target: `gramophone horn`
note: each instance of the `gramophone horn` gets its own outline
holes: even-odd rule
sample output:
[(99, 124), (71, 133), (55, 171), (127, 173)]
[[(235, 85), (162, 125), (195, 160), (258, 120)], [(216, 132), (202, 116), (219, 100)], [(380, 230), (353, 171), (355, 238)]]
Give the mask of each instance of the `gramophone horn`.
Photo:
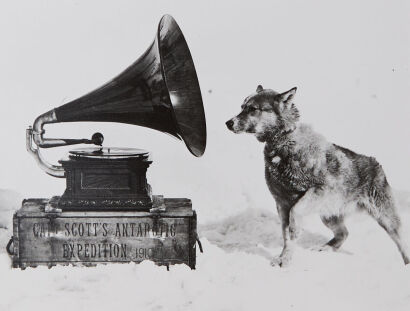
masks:
[[(102, 144), (102, 136), (96, 135), (91, 139), (52, 139), (43, 137), (44, 132), (43, 125), (49, 123), (88, 121), (114, 122), (132, 124), (147, 127), (167, 133), (183, 140), (191, 153), (198, 157), (204, 153), (206, 145), (206, 125), (201, 93), (193, 61), (188, 46), (182, 33), (175, 20), (170, 15), (166, 15), (161, 18), (155, 39), (143, 55), (130, 66), (116, 77), (101, 87), (79, 98), (47, 112), (39, 116), (35, 121), (32, 129), (28, 128), (27, 149), (39, 159), (38, 148), (34, 149), (31, 144), (32, 139), (38, 147), (45, 148), (83, 143), (94, 144)], [(45, 169), (49, 174), (60, 177), (62, 173), (56, 171), (55, 165)]]

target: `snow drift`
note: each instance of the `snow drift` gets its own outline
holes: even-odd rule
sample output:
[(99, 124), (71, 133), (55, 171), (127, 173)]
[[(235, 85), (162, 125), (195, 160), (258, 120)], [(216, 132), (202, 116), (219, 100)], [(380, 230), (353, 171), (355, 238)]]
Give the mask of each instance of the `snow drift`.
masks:
[[(153, 263), (101, 265), (93, 268), (67, 267), (15, 269), (10, 268), (11, 261), (4, 249), (4, 243), (12, 233), (8, 224), (13, 212), (20, 205), (20, 196), (2, 190), (0, 239), (2, 246), (0, 252), (0, 310), (27, 310), (28, 306), (33, 309), (54, 310), (97, 310), (127, 309), (132, 310), (252, 310), (256, 309), (303, 310), (407, 310), (410, 302), (410, 271), (403, 264), (395, 246), (385, 232), (368, 215), (355, 215), (348, 219), (347, 224), (351, 234), (339, 252), (313, 252), (310, 247), (327, 241), (332, 235), (321, 223), (317, 215), (307, 216), (292, 265), (285, 269), (270, 266), (269, 258), (281, 251), (280, 224), (275, 212), (268, 210), (248, 209), (216, 222), (208, 223), (198, 226), (205, 252), (198, 255), (197, 270), (191, 271), (186, 265), (172, 266), (168, 273), (164, 267), (157, 267)], [(396, 196), (400, 204), (405, 236), (410, 233), (410, 194), (400, 193)]]

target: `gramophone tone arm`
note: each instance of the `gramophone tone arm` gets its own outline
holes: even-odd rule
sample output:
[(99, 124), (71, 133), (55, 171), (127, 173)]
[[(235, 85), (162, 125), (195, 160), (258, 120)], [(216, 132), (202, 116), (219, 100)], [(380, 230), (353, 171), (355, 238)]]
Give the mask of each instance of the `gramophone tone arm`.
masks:
[[(41, 155), (40, 148), (47, 148), (77, 144), (82, 144), (80, 143), (101, 145), (104, 139), (103, 135), (99, 133), (95, 133), (90, 140), (88, 139), (64, 139), (44, 138), (43, 135), (45, 131), (43, 128), (44, 124), (59, 122), (56, 116), (55, 110), (53, 109), (37, 117), (32, 127), (30, 126), (26, 131), (26, 149), (35, 159), (39, 166), (48, 174), (52, 176), (61, 178), (65, 177), (65, 172), (62, 166), (48, 163)], [(34, 149), (33, 141), (38, 146)]]
[(38, 147), (45, 148), (49, 148), (54, 147), (71, 145), (78, 144), (89, 144), (102, 145), (103, 139), (102, 134), (98, 133), (94, 134), (91, 139), (76, 139), (44, 138), (43, 135), (46, 131), (42, 128), (46, 124), (59, 122), (56, 116), (55, 110), (53, 109), (43, 114), (36, 118), (33, 125), (32, 133), (33, 139), (35, 143)]
[(33, 131), (32, 127), (29, 127), (26, 131), (26, 148), (29, 153), (33, 156), (40, 167), (48, 174), (52, 176), (61, 178), (65, 177), (65, 172), (62, 166), (59, 166), (53, 165), (44, 160), (42, 156), (41, 155), (39, 148), (35, 149), (33, 146), (32, 142), (33, 138)]

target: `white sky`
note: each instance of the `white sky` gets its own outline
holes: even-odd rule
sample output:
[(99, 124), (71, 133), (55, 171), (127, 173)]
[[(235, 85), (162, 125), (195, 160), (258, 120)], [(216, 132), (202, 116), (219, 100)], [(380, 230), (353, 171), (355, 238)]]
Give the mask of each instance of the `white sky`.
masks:
[[(207, 150), (203, 158), (197, 159), (190, 155), (183, 144), (161, 133), (129, 125), (94, 123), (69, 123), (46, 127), (48, 137), (88, 138), (97, 130), (105, 134), (107, 146), (146, 148), (153, 152), (155, 161), (150, 170), (149, 180), (157, 194), (192, 197), (201, 204), (223, 207), (222, 200), (235, 200), (238, 190), (250, 202), (264, 204), (261, 198), (271, 201), (263, 179), (262, 145), (251, 136), (230, 134), (223, 123), (239, 111), (242, 100), (261, 83), (264, 87), (282, 91), (298, 86), (297, 103), (304, 121), (310, 123), (331, 141), (365, 154), (375, 156), (383, 166), (393, 188), (410, 189), (408, 178), (410, 171), (409, 117), (410, 113), (410, 25), (408, 1), (368, 1), (201, 1), (2, 1), (0, 13), (0, 109), (2, 150), (0, 154), (1, 175), (0, 188), (16, 189), (26, 197), (37, 197), (61, 194), (65, 187), (64, 182), (44, 174), (25, 150), (25, 129), (42, 113), (78, 97), (108, 81), (139, 57), (153, 40), (160, 17), (167, 13), (174, 16), (185, 35), (195, 62), (204, 99), (209, 137)], [(71, 148), (58, 148), (45, 153), (50, 160), (57, 161)]]

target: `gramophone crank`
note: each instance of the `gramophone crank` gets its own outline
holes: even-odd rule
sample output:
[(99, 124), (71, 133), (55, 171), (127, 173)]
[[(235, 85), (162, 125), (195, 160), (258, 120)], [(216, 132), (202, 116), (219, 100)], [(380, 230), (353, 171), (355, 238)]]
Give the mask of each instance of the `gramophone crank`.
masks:
[[(151, 188), (146, 179), (146, 172), (151, 162), (149, 152), (139, 149), (102, 147), (104, 136), (97, 132), (89, 139), (72, 139), (46, 138), (44, 125), (63, 122), (116, 122), (143, 126), (167, 133), (185, 142), (188, 149), (194, 156), (199, 157), (204, 153), (206, 144), (206, 124), (200, 89), (193, 61), (188, 46), (178, 25), (171, 16), (167, 15), (161, 19), (154, 41), (143, 55), (123, 72), (101, 87), (79, 98), (40, 115), (26, 131), (27, 150), (32, 154), (41, 168), (49, 175), (66, 179), (66, 189), (63, 195), (47, 199), (29, 199), (24, 201), (22, 207), (14, 216), (14, 238), (8, 249), (13, 255), (13, 266), (18, 267), (75, 263), (80, 264), (91, 264), (110, 261), (119, 262), (140, 261), (147, 258), (161, 264), (186, 263), (193, 269), (195, 265), (196, 215), (189, 199), (168, 199), (151, 194)], [(48, 163), (41, 155), (41, 149), (75, 144), (95, 144), (95, 147), (73, 150), (56, 165)], [(135, 224), (136, 228), (142, 223), (149, 228), (175, 228), (172, 234), (165, 236), (152, 229), (148, 236), (117, 235), (114, 228)], [(101, 223), (94, 235), (86, 236), (67, 234), (67, 228), (80, 228), (78, 224), (85, 224), (85, 228), (91, 228), (96, 223)], [(111, 247), (111, 251), (125, 256), (89, 256), (90, 252), (97, 254), (98, 245), (104, 248)], [(48, 232), (54, 232), (50, 236), (39, 234), (39, 228), (47, 228)], [(138, 255), (139, 249), (151, 251), (142, 251), (144, 259)]]

